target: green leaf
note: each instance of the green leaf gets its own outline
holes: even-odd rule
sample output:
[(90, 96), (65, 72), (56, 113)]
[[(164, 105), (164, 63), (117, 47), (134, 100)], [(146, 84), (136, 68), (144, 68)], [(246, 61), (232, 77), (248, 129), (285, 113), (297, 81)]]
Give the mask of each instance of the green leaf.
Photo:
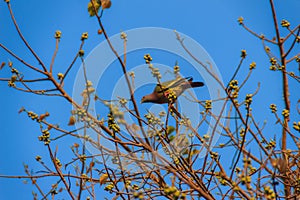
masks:
[(88, 10), (89, 14), (91, 17), (96, 15), (95, 9), (97, 12), (98, 12), (100, 8), (101, 4), (97, 1), (93, 0), (94, 6), (94, 8), (92, 2), (89, 2), (88, 5)]

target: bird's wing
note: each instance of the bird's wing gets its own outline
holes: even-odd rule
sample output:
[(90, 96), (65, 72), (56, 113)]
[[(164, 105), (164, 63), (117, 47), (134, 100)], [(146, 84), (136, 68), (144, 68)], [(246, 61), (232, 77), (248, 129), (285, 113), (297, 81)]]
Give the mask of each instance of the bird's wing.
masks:
[(167, 88), (171, 88), (179, 86), (179, 85), (188, 81), (192, 81), (193, 79), (190, 77), (183, 78), (181, 77), (170, 81), (163, 82), (162, 85)]
[(162, 84), (157, 84), (154, 90), (154, 92), (159, 93), (161, 93), (169, 89), (171, 89), (175, 88), (188, 81), (192, 81), (194, 79), (190, 78), (192, 77), (182, 78), (183, 77), (172, 80), (161, 83)]

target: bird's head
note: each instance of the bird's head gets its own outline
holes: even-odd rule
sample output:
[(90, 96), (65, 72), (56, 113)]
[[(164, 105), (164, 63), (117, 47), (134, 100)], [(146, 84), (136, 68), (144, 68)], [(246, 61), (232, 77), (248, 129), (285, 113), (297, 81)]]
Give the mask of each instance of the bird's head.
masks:
[(142, 103), (153, 103), (157, 104), (168, 103), (164, 101), (166, 99), (160, 99), (162, 98), (157, 95), (155, 94), (157, 93), (151, 93), (153, 94), (149, 94), (142, 97), (141, 102)]
[(145, 103), (149, 102), (149, 98), (147, 98), (147, 94), (146, 96), (143, 96), (141, 100), (141, 103)]

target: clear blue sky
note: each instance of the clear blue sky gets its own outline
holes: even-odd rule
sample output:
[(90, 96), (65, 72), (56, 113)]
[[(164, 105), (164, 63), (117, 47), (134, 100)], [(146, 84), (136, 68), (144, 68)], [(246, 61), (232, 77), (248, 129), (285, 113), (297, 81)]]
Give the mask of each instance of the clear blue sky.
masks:
[[(248, 56), (240, 73), (241, 77), (247, 73), (249, 63), (255, 61), (257, 65), (251, 80), (251, 84), (247, 85), (250, 91), (254, 91), (258, 81), (262, 82), (261, 89), (257, 97), (261, 101), (253, 103), (257, 113), (266, 111), (271, 103), (276, 103), (282, 107), (281, 84), (280, 75), (268, 70), (269, 66), (268, 59), (264, 52), (260, 41), (249, 34), (237, 24), (237, 17), (243, 16), (247, 25), (258, 32), (270, 37), (274, 36), (273, 23), (269, 6), (267, 0), (238, 1), (234, 0), (223, 1), (219, 0), (202, 1), (196, 0), (186, 1), (172, 0), (160, 1), (162, 0), (143, 1), (139, 0), (123, 1), (114, 0), (111, 8), (104, 13), (103, 22), (109, 35), (113, 35), (131, 29), (143, 27), (158, 27), (175, 29), (189, 36), (201, 44), (210, 55), (218, 67), (224, 81), (228, 81), (239, 61), (241, 48), (247, 50)], [(16, 18), (25, 37), (48, 66), (55, 46), (53, 35), (56, 30), (62, 30), (62, 37), (54, 71), (58, 72), (69, 64), (76, 53), (80, 44), (81, 33), (88, 32), (89, 36), (84, 48), (86, 52), (89, 52), (105, 39), (97, 34), (97, 27), (96, 19), (88, 16), (87, 9), (87, 1), (77, 0), (55, 1), (36, 1), (12, 0), (11, 4)], [(23, 106), (40, 114), (46, 111), (54, 112), (51, 116), (52, 122), (56, 121), (66, 125), (70, 114), (71, 106), (61, 99), (40, 97), (22, 93), (9, 88), (5, 82), (0, 82), (0, 92), (1, 96), (0, 105), (0, 158), (0, 174), (13, 175), (23, 175), (23, 163), (28, 164), (31, 169), (37, 170), (41, 167), (35, 160), (36, 154), (46, 158), (48, 154), (43, 144), (36, 139), (40, 134), (38, 125), (34, 123), (24, 114), (19, 115), (18, 110)], [(6, 4), (2, 1), (0, 5), (0, 42), (34, 65), (38, 64), (28, 52), (17, 35), (10, 18)], [(31, 191), (33, 187), (30, 183), (23, 185), (22, 180), (0, 179), (0, 199), (32, 199)], [(292, 25), (299, 24), (299, 16), (300, 4), (299, 0), (275, 1), (279, 20), (288, 19)], [(81, 63), (77, 62), (66, 83), (67, 90), (71, 93), (75, 75)], [(170, 66), (176, 61), (167, 57), (161, 58), (153, 58)], [(72, 145), (71, 141), (66, 138), (57, 144), (67, 144), (66, 147), (59, 147), (60, 152)], [(14, 60), (2, 50), (0, 50), (0, 61)], [(295, 82), (291, 82), (290, 90), (292, 94), (300, 91)], [(0, 77), (10, 77), (10, 71), (6, 69), (0, 71)], [(29, 70), (23, 70), (23, 65), (14, 61), (15, 67), (27, 74)], [(274, 120), (270, 114), (257, 116), (262, 120)], [(138, 65), (144, 62), (141, 56), (140, 60), (134, 61), (127, 61)], [(44, 179), (42, 185), (47, 186), (48, 182)], [(63, 156), (67, 156), (71, 153), (66, 151)], [(28, 77), (34, 76), (29, 73)]]

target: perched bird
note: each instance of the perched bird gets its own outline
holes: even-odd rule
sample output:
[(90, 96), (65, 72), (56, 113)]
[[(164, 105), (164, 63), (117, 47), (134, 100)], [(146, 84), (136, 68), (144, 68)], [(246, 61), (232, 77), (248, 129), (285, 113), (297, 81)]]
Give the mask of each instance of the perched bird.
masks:
[(176, 78), (176, 79), (161, 83), (162, 84), (157, 84), (152, 93), (143, 97), (141, 101), (141, 103), (147, 103), (147, 102), (159, 104), (168, 103), (174, 103), (177, 98), (187, 89), (189, 88), (200, 87), (204, 86), (204, 82), (193, 82), (193, 78), (192, 77), (188, 77), (184, 78), (180, 77), (181, 78)]

